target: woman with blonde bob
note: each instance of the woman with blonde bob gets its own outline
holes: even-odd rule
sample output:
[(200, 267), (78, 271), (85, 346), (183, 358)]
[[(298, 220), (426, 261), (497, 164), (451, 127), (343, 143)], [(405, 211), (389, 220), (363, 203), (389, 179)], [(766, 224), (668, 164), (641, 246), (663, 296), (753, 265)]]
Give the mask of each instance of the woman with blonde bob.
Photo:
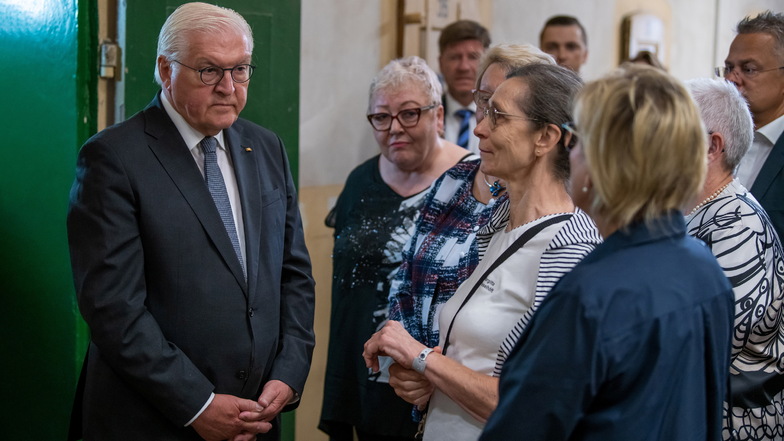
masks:
[(586, 86), (577, 98), (574, 124), (565, 126), (578, 141), (570, 154), (572, 195), (576, 205), (592, 215), (605, 241), (560, 280), (545, 299), (505, 363), (500, 379), (498, 407), (488, 421), (480, 440), (518, 439), (537, 440), (714, 440), (720, 438), (722, 407), (726, 386), (733, 313), (732, 288), (708, 248), (686, 234), (682, 208), (696, 198), (706, 172), (706, 135), (697, 109), (685, 88), (670, 75), (650, 67), (628, 66)]

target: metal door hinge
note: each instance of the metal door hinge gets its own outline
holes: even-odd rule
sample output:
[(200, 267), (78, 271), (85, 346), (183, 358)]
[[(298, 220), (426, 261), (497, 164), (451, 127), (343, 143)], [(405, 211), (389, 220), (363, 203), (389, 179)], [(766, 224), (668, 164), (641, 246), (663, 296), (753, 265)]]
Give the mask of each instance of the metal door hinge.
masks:
[(120, 67), (121, 57), (121, 48), (117, 44), (110, 41), (105, 41), (100, 44), (100, 62), (99, 77), (106, 79), (111, 79), (119, 81), (121, 71)]

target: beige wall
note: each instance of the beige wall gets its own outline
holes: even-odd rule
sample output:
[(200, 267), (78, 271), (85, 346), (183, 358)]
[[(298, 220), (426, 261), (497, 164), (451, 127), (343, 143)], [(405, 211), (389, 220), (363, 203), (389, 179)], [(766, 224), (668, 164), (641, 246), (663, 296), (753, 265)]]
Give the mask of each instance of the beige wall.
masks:
[[(353, 167), (378, 152), (370, 128), (364, 118), (367, 106), (367, 90), (372, 77), (393, 56), (395, 0), (356, 1), (348, 0), (302, 0), (302, 21), (300, 99), (300, 185), (304, 187), (341, 184)], [(617, 65), (619, 47), (620, 21), (624, 14), (636, 11), (649, 11), (661, 16), (667, 25), (669, 44), (666, 63), (672, 74), (683, 80), (699, 76), (707, 76), (723, 59), (733, 36), (735, 23), (745, 15), (767, 9), (782, 10), (781, 0), (585, 0), (552, 0), (545, 2), (526, 0), (483, 0), (481, 22), (490, 23), (494, 42), (529, 42), (537, 45), (542, 23), (551, 15), (565, 13), (577, 16), (585, 25), (589, 39), (589, 60), (582, 73), (586, 80), (597, 78)], [(485, 10), (491, 10), (491, 17), (485, 17)]]
[[(328, 338), (330, 302), (332, 231), (324, 226), (323, 220), (337, 196), (348, 173), (359, 163), (377, 153), (377, 147), (365, 118), (368, 85), (375, 74), (393, 55), (395, 0), (356, 1), (352, 0), (302, 0), (302, 15), (300, 111), (300, 196), (306, 231), (306, 239), (312, 258), (317, 285), (316, 348), (312, 369), (297, 416), (297, 441), (327, 441), (326, 436), (316, 429), (320, 412)], [(490, 29), (494, 43), (531, 43), (537, 45), (542, 23), (551, 15), (566, 14), (577, 16), (585, 26), (589, 39), (589, 60), (582, 73), (586, 80), (597, 78), (617, 65), (621, 19), (626, 13), (641, 11), (650, 12), (662, 18), (668, 33), (667, 64), (671, 73), (682, 80), (711, 75), (713, 67), (723, 64), (737, 21), (744, 16), (768, 9), (782, 11), (781, 0), (582, 0), (551, 0), (547, 2), (528, 0), (482, 0), (482, 11), (491, 10), (492, 16), (478, 18), (484, 23), (492, 23)]]
[(314, 326), (316, 337), (316, 345), (310, 374), (306, 384), (301, 403), (296, 413), (296, 440), (301, 441), (311, 441), (328, 440), (327, 436), (316, 429), (320, 415), (323, 390), (329, 329), (331, 278), (331, 257), (333, 238), (331, 229), (326, 227), (323, 222), (341, 189), (341, 184), (340, 185), (302, 187), (299, 193), (300, 203), (305, 231), (305, 238), (313, 264), (313, 274), (316, 281), (316, 314)]

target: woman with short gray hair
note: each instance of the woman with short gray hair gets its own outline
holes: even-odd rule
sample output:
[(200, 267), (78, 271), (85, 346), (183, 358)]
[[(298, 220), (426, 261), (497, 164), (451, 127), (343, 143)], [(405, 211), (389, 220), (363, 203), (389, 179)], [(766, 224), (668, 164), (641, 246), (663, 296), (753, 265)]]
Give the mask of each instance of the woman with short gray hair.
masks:
[(784, 388), (773, 379), (784, 377), (784, 256), (780, 240), (767, 214), (754, 197), (734, 175), (734, 171), (752, 142), (754, 127), (746, 101), (733, 84), (719, 79), (700, 78), (686, 83), (700, 110), (708, 135), (708, 169), (706, 181), (695, 205), (687, 210), (687, 232), (707, 244), (733, 286), (735, 297), (735, 325), (732, 337), (732, 359), (729, 372), (731, 394), (725, 405), (723, 440), (738, 441), (772, 441), (784, 438)]

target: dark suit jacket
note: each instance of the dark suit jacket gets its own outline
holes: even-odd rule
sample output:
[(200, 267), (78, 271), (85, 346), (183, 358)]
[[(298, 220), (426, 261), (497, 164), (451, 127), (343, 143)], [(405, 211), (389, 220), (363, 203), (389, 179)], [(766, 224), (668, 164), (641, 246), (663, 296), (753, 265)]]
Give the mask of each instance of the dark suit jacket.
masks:
[(246, 241), (247, 283), (220, 217), (196, 163), (157, 96), (147, 108), (126, 121), (98, 133), (85, 144), (79, 154), (67, 222), (74, 280), (80, 310), (91, 331), (91, 342), (85, 366), (83, 391), (84, 433), (86, 440), (199, 439), (193, 429), (182, 427), (203, 407), (211, 392), (257, 399), (264, 384), (271, 379), (281, 380), (301, 394), (309, 368), (313, 345), (314, 284), (302, 229), (296, 195), (283, 144), (275, 134), (241, 118), (224, 132), (240, 192)]
[(780, 238), (784, 239), (784, 134), (781, 134), (760, 171), (757, 178), (752, 186), (750, 190), (753, 195), (768, 214), (776, 231)]

